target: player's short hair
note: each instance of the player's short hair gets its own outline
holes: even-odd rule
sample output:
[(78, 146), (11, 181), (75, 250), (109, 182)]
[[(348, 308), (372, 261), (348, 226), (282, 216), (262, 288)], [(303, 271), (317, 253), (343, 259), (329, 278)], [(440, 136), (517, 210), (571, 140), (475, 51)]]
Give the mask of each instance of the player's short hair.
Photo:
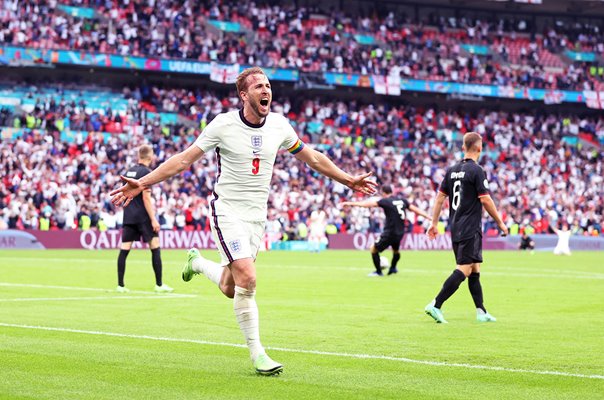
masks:
[(463, 137), (463, 144), (466, 151), (478, 150), (474, 148), (477, 144), (482, 142), (482, 138), (481, 137), (478, 133), (474, 132), (467, 132)]
[(391, 186), (387, 184), (382, 186), (382, 192), (389, 195), (393, 193), (393, 190)]
[(240, 92), (248, 90), (248, 86), (247, 77), (251, 75), (258, 74), (266, 75), (263, 70), (259, 67), (252, 67), (246, 69), (240, 73), (236, 80), (236, 87), (238, 96), (240, 96)]
[(144, 159), (150, 159), (152, 154), (153, 154), (153, 150), (152, 146), (146, 144), (141, 146), (140, 146), (138, 150), (138, 156), (139, 160)]

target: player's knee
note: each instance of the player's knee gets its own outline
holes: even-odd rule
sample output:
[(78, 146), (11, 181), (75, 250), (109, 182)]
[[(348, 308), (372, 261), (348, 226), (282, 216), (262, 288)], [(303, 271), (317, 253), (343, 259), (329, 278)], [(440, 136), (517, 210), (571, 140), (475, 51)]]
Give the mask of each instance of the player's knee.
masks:
[(379, 253), (378, 249), (374, 246), (373, 245), (370, 249), (371, 254), (375, 254)]
[(233, 283), (233, 285), (222, 283), (220, 285), (220, 289), (225, 296), (232, 299), (233, 297), (234, 299), (235, 291), (235, 287)]

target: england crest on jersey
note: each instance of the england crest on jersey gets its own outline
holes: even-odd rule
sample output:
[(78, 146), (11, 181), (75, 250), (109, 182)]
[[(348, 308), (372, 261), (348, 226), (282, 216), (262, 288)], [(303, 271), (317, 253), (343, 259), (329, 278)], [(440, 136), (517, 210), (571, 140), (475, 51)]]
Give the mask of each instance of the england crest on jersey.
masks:
[(262, 146), (262, 136), (257, 135), (253, 135), (251, 138), (251, 143), (253, 148), (261, 148)]

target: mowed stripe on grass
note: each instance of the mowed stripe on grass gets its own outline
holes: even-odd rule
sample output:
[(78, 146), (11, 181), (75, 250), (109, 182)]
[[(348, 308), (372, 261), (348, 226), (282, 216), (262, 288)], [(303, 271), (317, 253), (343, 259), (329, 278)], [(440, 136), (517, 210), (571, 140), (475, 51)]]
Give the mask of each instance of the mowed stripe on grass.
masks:
[[(296, 353), (349, 358), (384, 360), (441, 367), (450, 367), (472, 369), (495, 371), (499, 371), (509, 373), (521, 373), (543, 375), (551, 375), (589, 379), (597, 379), (604, 380), (604, 375), (586, 374), (580, 374), (568, 372), (511, 368), (500, 366), (472, 365), (472, 364), (442, 362), (438, 361), (418, 360), (404, 357), (398, 357), (382, 355), (358, 354), (287, 348), (269, 346), (265, 349), (290, 353)], [(161, 337), (110, 332), (83, 330), (59, 327), (54, 327), (23, 325), (0, 322), (0, 326), (15, 328), (62, 332), (81, 334), (149, 340), (171, 342), (190, 343), (204, 345), (221, 346), (241, 348), (246, 348), (247, 346), (239, 344), (201, 340), (179, 338)]]

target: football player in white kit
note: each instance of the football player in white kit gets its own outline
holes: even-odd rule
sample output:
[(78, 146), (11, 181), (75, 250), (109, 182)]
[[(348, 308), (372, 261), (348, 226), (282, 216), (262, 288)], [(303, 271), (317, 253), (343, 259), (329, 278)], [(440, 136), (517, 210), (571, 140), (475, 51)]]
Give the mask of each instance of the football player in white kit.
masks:
[(327, 215), (324, 210), (320, 209), (316, 209), (312, 211), (309, 220), (309, 225), (310, 230), (308, 238), (309, 251), (313, 252), (320, 252), (321, 244), (327, 242), (326, 232), (327, 222)]
[(274, 162), (279, 149), (283, 147), (314, 170), (354, 190), (370, 195), (375, 193), (377, 184), (369, 179), (371, 172), (353, 176), (341, 170), (326, 156), (303, 143), (285, 117), (279, 114), (270, 112), (272, 92), (268, 78), (259, 67), (245, 69), (238, 77), (236, 82), (237, 92), (243, 104), (242, 110), (223, 113), (215, 117), (191, 146), (182, 152), (172, 156), (152, 172), (138, 180), (121, 176), (124, 186), (111, 192), (113, 204), (125, 206), (137, 195), (151, 186), (184, 171), (210, 150), (215, 150), (217, 163), (217, 176), (214, 188), (214, 197), (210, 205), (211, 228), (222, 259), (222, 263), (216, 263), (201, 257), (196, 248), (188, 251), (188, 260), (182, 272), (183, 280), (188, 281), (195, 275), (201, 273), (217, 285), (226, 296), (234, 299), (234, 309), (237, 320), (246, 340), (254, 367), (259, 374), (272, 375), (281, 373), (284, 367), (270, 358), (266, 353), (259, 339), (259, 325), (258, 308), (255, 300), (256, 284), (255, 260), (261, 240), (267, 216), (267, 204)]
[(554, 232), (558, 235), (558, 241), (556, 246), (553, 252), (556, 255), (565, 255), (569, 256), (572, 254), (570, 248), (570, 237), (572, 233), (569, 229), (567, 224), (564, 223), (561, 231), (555, 228), (552, 228)]

